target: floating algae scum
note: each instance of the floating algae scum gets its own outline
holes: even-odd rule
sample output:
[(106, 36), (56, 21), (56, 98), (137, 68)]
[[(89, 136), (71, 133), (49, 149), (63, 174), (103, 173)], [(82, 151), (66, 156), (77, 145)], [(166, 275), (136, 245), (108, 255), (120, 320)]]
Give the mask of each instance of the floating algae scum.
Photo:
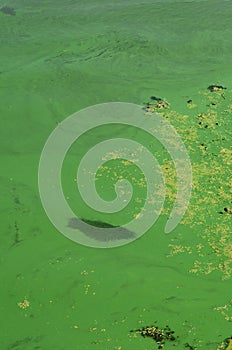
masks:
[[(0, 3), (1, 64), (0, 69), (1, 149), (1, 201), (0, 310), (0, 350), (45, 350), (49, 349), (124, 350), (186, 349), (191, 350), (232, 350), (232, 305), (231, 284), (232, 274), (231, 211), (231, 116), (232, 112), (231, 63), (232, 10), (230, 1), (215, 0), (205, 1), (146, 0), (142, 2), (137, 0), (111, 2), (103, 0), (75, 1), (15, 1)], [(40, 202), (37, 181), (38, 164), (44, 143), (57, 124), (73, 113), (89, 106), (112, 101), (120, 101), (138, 104), (150, 120), (158, 113), (176, 128), (187, 149), (192, 164), (193, 178), (192, 196), (186, 213), (178, 227), (171, 234), (164, 235), (164, 228), (172, 208), (177, 189), (175, 168), (172, 159), (162, 145), (131, 127), (100, 130), (84, 135), (82, 146), (75, 143), (66, 157), (62, 171), (63, 190), (68, 203), (84, 222), (109, 229), (124, 224), (125, 220), (141, 216), (146, 190), (146, 178), (130, 161), (115, 159), (106, 162), (96, 174), (96, 188), (105, 200), (114, 200), (113, 184), (122, 176), (131, 180), (134, 192), (133, 199), (124, 212), (112, 217), (103, 213), (94, 213), (85, 206), (78, 208), (79, 200), (75, 181), (78, 162), (89, 147), (110, 135), (132, 138), (142, 142), (159, 161), (166, 183), (166, 195), (163, 210), (156, 224), (142, 237), (131, 244), (115, 249), (93, 249), (76, 244), (62, 236), (48, 220)], [(82, 221), (75, 218), (67, 218), (67, 224), (75, 230), (80, 229)], [(133, 232), (127, 231), (123, 235), (133, 236)], [(86, 234), (92, 237), (90, 229)]]
[[(106, 282), (101, 279), (108, 267), (104, 266), (107, 256), (106, 251), (101, 251), (102, 265), (100, 270), (91, 259), (91, 250), (86, 253), (87, 257), (78, 258), (69, 243), (62, 253), (63, 240), (57, 237), (61, 245), (57, 246), (60, 256), (47, 257), (47, 263), (42, 262), (30, 271), (26, 264), (24, 270), (17, 275), (12, 297), (19, 312), (18, 316), (25, 323), (29, 318), (31, 324), (38, 322), (50, 328), (54, 318), (58, 317), (66, 330), (64, 333), (57, 322), (54, 330), (58, 336), (62, 334), (79, 340), (89, 348), (109, 349), (113, 343), (113, 349), (131, 348), (136, 349), (167, 349), (171, 348), (195, 350), (200, 349), (231, 350), (231, 338), (232, 302), (230, 295), (229, 282), (232, 274), (230, 229), (231, 211), (231, 184), (227, 178), (231, 165), (231, 153), (229, 149), (229, 129), (228, 121), (224, 116), (230, 114), (232, 109), (232, 92), (229, 88), (225, 92), (202, 90), (190, 105), (183, 101), (187, 113), (182, 114), (172, 109), (171, 101), (165, 108), (156, 107), (156, 103), (167, 99), (157, 98), (152, 109), (145, 108), (153, 102), (145, 103), (144, 113), (151, 119), (156, 111), (173, 124), (185, 143), (191, 158), (194, 174), (193, 192), (189, 207), (176, 234), (164, 236), (166, 249), (157, 241), (158, 248), (166, 252), (166, 259), (160, 263), (156, 256), (140, 261), (140, 248), (145, 242), (138, 240), (136, 250), (139, 256), (135, 257), (124, 250), (122, 254), (116, 252), (110, 253), (120, 258), (121, 273), (116, 270)], [(145, 180), (129, 161), (114, 161), (114, 167), (109, 163), (100, 168), (96, 176), (96, 185), (100, 190), (105, 183), (104, 196), (110, 199), (112, 195), (111, 184), (115, 182), (118, 176), (126, 176), (133, 173), (136, 195), (142, 200), (130, 208), (128, 214), (138, 215), (143, 204)], [(174, 202), (176, 190), (175, 169), (167, 154), (159, 159), (164, 172), (167, 190), (166, 201), (163, 210), (163, 217), (167, 216)], [(14, 187), (12, 194), (16, 208), (14, 245), (18, 250), (23, 244), (24, 239), (20, 228), (22, 221), (21, 217), (26, 210), (22, 205), (19, 192)], [(6, 349), (40, 349), (49, 342), (43, 339), (44, 330), (40, 336), (28, 336), (25, 329), (25, 336), (13, 342)], [(48, 278), (47, 265), (51, 271), (50, 278), (55, 282), (62, 273), (61, 284), (67, 283), (67, 287), (57, 289), (45, 284), (38, 292), (29, 290), (24, 280), (30, 278), (35, 286), (40, 287), (40, 280)], [(108, 216), (90, 217), (86, 211), (82, 220), (94, 226), (111, 227)], [(131, 276), (122, 268), (126, 263), (134, 265), (135, 275), (132, 286), (127, 283)], [(70, 206), (75, 204), (72, 194), (73, 188), (69, 187), (70, 181), (64, 184), (65, 191), (70, 198)], [(75, 229), (79, 227), (80, 222), (72, 217), (68, 224)], [(69, 305), (62, 304), (62, 298), (68, 293), (70, 297)], [(217, 325), (219, 329), (212, 329), (207, 325), (208, 319)], [(124, 310), (119, 311), (117, 305), (125, 298)], [(186, 232), (186, 227), (192, 227), (195, 238)], [(199, 318), (195, 316), (192, 305), (199, 308)], [(119, 283), (118, 290), (111, 287), (116, 279)], [(189, 284), (187, 300), (183, 286)], [(205, 297), (201, 299), (200, 289), (205, 290)], [(223, 303), (218, 295), (218, 289), (223, 296)], [(175, 288), (170, 290), (170, 283), (174, 282)], [(158, 148), (153, 151), (159, 157)], [(188, 268), (188, 275), (182, 272)], [(73, 273), (78, 275), (73, 281)], [(77, 301), (75, 291), (79, 291)], [(203, 282), (206, 275), (207, 285)], [(155, 317), (159, 323), (153, 323)], [(147, 239), (152, 239), (149, 232)], [(212, 274), (215, 278), (209, 278)], [(191, 283), (195, 283), (195, 289)], [(209, 297), (210, 302), (205, 301)]]
[[(232, 204), (231, 198), (232, 186), (231, 179), (225, 184), (225, 178), (223, 178), (223, 173), (227, 167), (226, 173), (229, 174), (232, 163), (232, 152), (230, 148), (231, 133), (229, 128), (227, 134), (223, 136), (218, 128), (222, 127), (224, 122), (229, 126), (228, 121), (222, 118), (225, 115), (231, 113), (232, 103), (232, 91), (230, 90), (227, 96), (221, 91), (227, 89), (220, 85), (210, 85), (208, 89), (212, 94), (206, 92), (202, 92), (203, 99), (200, 104), (200, 108), (203, 113), (198, 113), (181, 115), (173, 111), (165, 111), (170, 105), (164, 100), (153, 96), (150, 98), (156, 102), (147, 102), (145, 110), (152, 118), (152, 113), (163, 109), (162, 117), (173, 120), (178, 131), (180, 134), (184, 129), (184, 124), (189, 127), (189, 133), (181, 136), (186, 142), (189, 153), (197, 151), (193, 147), (193, 145), (197, 146), (200, 152), (200, 157), (197, 157), (193, 154), (191, 158), (194, 171), (193, 199), (182, 223), (183, 224), (187, 223), (192, 226), (204, 224), (206, 228), (202, 235), (202, 243), (197, 242), (195, 246), (191, 245), (169, 244), (171, 250), (168, 258), (172, 257), (177, 254), (192, 254), (194, 250), (198, 257), (194, 262), (193, 268), (189, 270), (190, 273), (199, 274), (209, 274), (214, 271), (218, 270), (222, 275), (222, 279), (230, 279), (232, 272), (232, 259), (231, 222), (231, 218), (228, 214), (232, 213), (231, 209), (223, 206)], [(138, 332), (144, 337), (152, 338), (158, 345), (158, 349), (163, 349), (167, 341), (172, 341), (174, 346), (180, 347), (182, 343), (176, 343), (177, 338), (172, 335), (176, 332), (170, 330), (169, 325), (162, 329), (155, 325), (154, 326), (144, 327), (130, 332)], [(167, 180), (169, 192), (167, 196), (169, 200), (174, 200), (176, 187), (174, 174), (175, 170), (170, 166), (167, 167), (168, 162), (164, 160), (165, 168), (168, 172)], [(215, 307), (214, 310), (220, 311), (226, 321), (232, 321), (232, 298), (228, 304), (221, 307)], [(223, 340), (215, 349), (219, 350), (225, 349), (228, 350), (232, 349), (232, 336)], [(181, 346), (190, 349), (197, 349), (199, 345), (192, 346), (187, 342)], [(192, 105), (192, 99), (189, 108), (199, 110), (196, 104)], [(210, 217), (218, 218), (215, 226), (215, 219), (210, 226)], [(205, 188), (205, 176), (211, 185)], [(195, 202), (194, 198), (198, 198), (197, 193), (201, 193), (201, 197)], [(204, 137), (200, 134), (204, 131)], [(206, 209), (203, 209), (203, 202)], [(207, 129), (207, 135), (204, 129)], [(221, 202), (221, 211), (219, 206)], [(202, 191), (204, 196), (202, 199)], [(201, 139), (204, 140), (201, 144)], [(159, 104), (164, 101), (162, 105)]]
[[(183, 115), (169, 110), (162, 113), (163, 117), (168, 119), (175, 125), (176, 129), (186, 143), (189, 154), (192, 161), (192, 166), (194, 173), (193, 196), (189, 207), (182, 224), (188, 224), (192, 227), (203, 224), (206, 228), (202, 233), (203, 242), (195, 247), (200, 259), (195, 261), (194, 267), (190, 272), (197, 273), (200, 271), (206, 274), (216, 270), (220, 270), (223, 279), (230, 278), (232, 273), (231, 258), (231, 249), (232, 247), (230, 238), (231, 210), (231, 179), (229, 175), (232, 163), (231, 158), (232, 152), (230, 148), (230, 140), (231, 136), (230, 125), (230, 120), (225, 116), (229, 116), (232, 110), (231, 90), (226, 96), (221, 92), (222, 86), (212, 90), (210, 86), (207, 90), (214, 91), (218, 91), (212, 94), (207, 92), (201, 92), (203, 98), (199, 107), (197, 105), (191, 106), (191, 113)], [(168, 185), (168, 200), (174, 200), (176, 187), (174, 174), (175, 170), (166, 160), (164, 164), (168, 176), (166, 180)], [(171, 250), (170, 256), (180, 253), (184, 253), (191, 254), (194, 248), (189, 246), (182, 247), (174, 244), (170, 244)], [(208, 251), (204, 255), (204, 249), (205, 245), (209, 246), (218, 259), (217, 267), (209, 258), (209, 262), (201, 262), (202, 258), (209, 254)], [(221, 133), (223, 126), (226, 131)], [(153, 110), (157, 111), (156, 104)], [(150, 112), (150, 106), (147, 111)], [(207, 187), (204, 185), (207, 181)], [(196, 112), (192, 112), (195, 108)], [(214, 218), (213, 222), (210, 220)]]

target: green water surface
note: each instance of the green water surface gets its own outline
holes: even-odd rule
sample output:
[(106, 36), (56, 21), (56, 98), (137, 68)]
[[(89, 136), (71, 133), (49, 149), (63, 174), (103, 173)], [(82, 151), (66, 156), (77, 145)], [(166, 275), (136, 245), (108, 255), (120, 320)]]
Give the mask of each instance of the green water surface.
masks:
[[(202, 350), (214, 350), (222, 340), (232, 335), (231, 234), (231, 216), (222, 209), (231, 206), (230, 178), (231, 166), (230, 139), (232, 100), (231, 86), (232, 48), (232, 2), (223, 0), (188, 1), (166, 0), (121, 0), (113, 2), (102, 0), (50, 0), (34, 1), (22, 0), (5, 2), (0, 0), (0, 8), (11, 7), (14, 11), (0, 11), (0, 29), (1, 201), (1, 227), (0, 350), (55, 350), (94, 349), (142, 350), (157, 349), (157, 344), (151, 339), (147, 339), (129, 331), (157, 323), (161, 328), (168, 324), (180, 338), (175, 349), (184, 349), (185, 343)], [(41, 152), (48, 137), (57, 125), (71, 114), (91, 105), (106, 102), (129, 102), (142, 105), (153, 95), (166, 99), (171, 106), (162, 116), (177, 128), (189, 152), (193, 167), (194, 184), (190, 208), (181, 224), (169, 235), (164, 235), (164, 227), (171, 209), (171, 202), (166, 201), (165, 210), (155, 225), (139, 239), (128, 245), (111, 249), (96, 249), (76, 244), (59, 233), (49, 220), (41, 204), (38, 188), (38, 166)], [(75, 168), (75, 159), (71, 154), (64, 170), (64, 187), (74, 209), (77, 204), (73, 186), (69, 182)], [(228, 87), (223, 98), (222, 92), (210, 93), (207, 88), (211, 83)], [(107, 179), (102, 182), (102, 196), (109, 200), (113, 196)], [(164, 150), (158, 157), (163, 166), (171, 160)], [(172, 190), (172, 176), (167, 172), (167, 182)], [(208, 113), (201, 125), (199, 113)], [(193, 99), (194, 108), (189, 108), (187, 101)], [(165, 344), (165, 349), (173, 348), (173, 343)], [(91, 142), (100, 140), (98, 134)], [(83, 212), (93, 220), (90, 213)], [(133, 205), (129, 213), (133, 216)], [(129, 134), (133, 139), (133, 130)]]

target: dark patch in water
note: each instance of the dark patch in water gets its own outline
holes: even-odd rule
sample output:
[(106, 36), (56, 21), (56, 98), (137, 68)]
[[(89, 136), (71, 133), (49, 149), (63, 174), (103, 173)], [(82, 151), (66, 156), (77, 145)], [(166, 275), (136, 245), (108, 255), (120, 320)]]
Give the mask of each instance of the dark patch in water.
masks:
[(12, 245), (12, 246), (16, 245), (22, 241), (20, 238), (20, 234), (18, 224), (16, 220), (14, 223), (15, 234), (14, 232), (14, 241)]
[(224, 89), (228, 89), (227, 88), (222, 86), (223, 85), (209, 85), (207, 89), (211, 92), (220, 91)]
[(0, 10), (1, 12), (7, 15), (15, 16), (16, 14), (14, 8), (6, 6), (3, 6)]
[(34, 338), (28, 336), (23, 339), (17, 340), (9, 345), (8, 344), (7, 350), (23, 350), (27, 348), (28, 349), (40, 349), (42, 348), (38, 345), (34, 345), (37, 344), (44, 338), (42, 337), (44, 336), (40, 335)]
[[(68, 222), (68, 227), (72, 228), (73, 229), (77, 229), (84, 233), (87, 237), (91, 238), (97, 241), (103, 242), (119, 240), (126, 239), (124, 240), (136, 238), (136, 234), (122, 227), (118, 226), (114, 226), (110, 224), (105, 222), (74, 218), (70, 218)], [(111, 229), (117, 229), (117, 232), (111, 232), (110, 233)]]
[(21, 347), (22, 350), (25, 345), (31, 342), (32, 342), (32, 337), (26, 337), (26, 338), (19, 340), (18, 340), (11, 344), (7, 347), (8, 350), (13, 349), (19, 349)]

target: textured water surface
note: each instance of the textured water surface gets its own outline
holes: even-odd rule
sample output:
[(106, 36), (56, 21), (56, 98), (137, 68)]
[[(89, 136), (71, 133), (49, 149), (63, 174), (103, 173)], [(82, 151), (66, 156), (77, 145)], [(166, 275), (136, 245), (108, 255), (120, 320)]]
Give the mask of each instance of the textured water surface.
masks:
[[(156, 342), (129, 331), (157, 323), (162, 329), (167, 323), (179, 338), (176, 348), (182, 350), (187, 342), (196, 349), (216, 350), (219, 343), (232, 334), (231, 272), (231, 185), (230, 181), (231, 163), (231, 116), (232, 108), (231, 73), (232, 51), (232, 12), (231, 1), (214, 0), (204, 1), (119, 1), (115, 3), (103, 0), (73, 1), (12, 1), (8, 4), (1, 2), (0, 21), (1, 63), (0, 67), (1, 161), (1, 307), (1, 331), (0, 338), (2, 350), (65, 349), (157, 349)], [(57, 124), (78, 110), (98, 103), (118, 101), (145, 105), (152, 95), (168, 100), (170, 107), (160, 112), (177, 130), (188, 150), (193, 169), (193, 190), (190, 205), (181, 223), (170, 235), (164, 235), (164, 227), (172, 207), (176, 192), (175, 169), (168, 153), (142, 134), (134, 134), (133, 130), (115, 129), (116, 135), (125, 135), (142, 140), (158, 158), (163, 170), (167, 186), (167, 196), (163, 212), (156, 224), (143, 237), (128, 245), (112, 249), (96, 249), (78, 245), (61, 235), (49, 221), (40, 202), (37, 181), (38, 163), (45, 141)], [(76, 162), (88, 146), (106, 136), (100, 131), (88, 142), (73, 149), (64, 165), (63, 178), (66, 198), (76, 212), (78, 200), (74, 192)], [(112, 183), (122, 171), (121, 165), (115, 162), (112, 169), (99, 175), (98, 188), (104, 198), (109, 200), (113, 198)], [(81, 214), (83, 219), (93, 223), (97, 221), (114, 225), (121, 224), (122, 217), (115, 217), (111, 223), (108, 216), (95, 217), (83, 206)], [(206, 88), (213, 83), (228, 88), (221, 91), (211, 92)], [(127, 213), (130, 217), (135, 214), (131, 205)], [(173, 347), (173, 342), (167, 342), (165, 349)], [(69, 224), (75, 226), (75, 219), (69, 218)], [(138, 194), (144, 196), (139, 187)]]

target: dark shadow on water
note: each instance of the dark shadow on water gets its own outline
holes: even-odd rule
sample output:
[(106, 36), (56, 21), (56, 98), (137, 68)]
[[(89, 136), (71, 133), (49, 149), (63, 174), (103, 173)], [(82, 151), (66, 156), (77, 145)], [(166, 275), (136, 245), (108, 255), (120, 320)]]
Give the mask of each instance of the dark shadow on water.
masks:
[(97, 241), (103, 242), (119, 240), (123, 240), (121, 239), (128, 240), (134, 239), (137, 237), (136, 234), (122, 227), (118, 226), (114, 226), (108, 223), (100, 221), (94, 221), (86, 219), (70, 218), (68, 222), (68, 227), (76, 230), (80, 230), (83, 233), (88, 237), (93, 239)]
[(14, 8), (6, 6), (4, 6), (0, 8), (0, 12), (2, 12), (4, 14), (14, 16), (16, 15)]

